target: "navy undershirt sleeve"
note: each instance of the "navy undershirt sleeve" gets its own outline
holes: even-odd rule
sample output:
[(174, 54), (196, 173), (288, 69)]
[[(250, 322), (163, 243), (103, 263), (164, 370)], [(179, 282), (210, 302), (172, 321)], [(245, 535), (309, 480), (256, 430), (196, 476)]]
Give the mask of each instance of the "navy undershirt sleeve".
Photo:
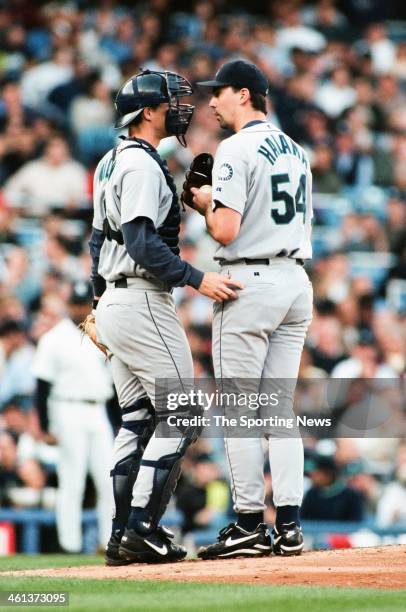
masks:
[(106, 281), (98, 272), (99, 261), (100, 257), (100, 252), (104, 242), (105, 237), (104, 232), (93, 227), (91, 237), (89, 243), (91, 257), (92, 261), (91, 276), (91, 280), (93, 288), (94, 297), (101, 297), (106, 288)]
[(35, 402), (39, 419), (40, 425), (43, 432), (48, 432), (49, 425), (48, 410), (48, 398), (50, 393), (51, 387), (51, 383), (42, 379), (37, 379), (36, 389), (35, 396)]
[(106, 409), (108, 418), (115, 436), (116, 435), (121, 425), (122, 421), (122, 413), (121, 409), (119, 405), (116, 390), (113, 395), (106, 403)]
[(174, 287), (179, 286), (189, 285), (197, 289), (200, 287), (204, 274), (200, 271), (181, 259), (178, 255), (175, 255), (167, 245), (163, 242), (151, 220), (145, 217), (138, 217), (122, 225), (122, 231), (126, 248), (132, 259), (139, 265), (160, 280), (169, 284)]

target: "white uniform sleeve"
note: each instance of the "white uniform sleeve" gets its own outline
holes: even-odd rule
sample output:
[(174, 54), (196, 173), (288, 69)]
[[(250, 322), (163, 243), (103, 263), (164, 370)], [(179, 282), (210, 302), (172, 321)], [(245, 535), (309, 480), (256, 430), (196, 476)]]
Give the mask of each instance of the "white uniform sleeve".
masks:
[(232, 141), (225, 141), (220, 146), (216, 154), (213, 169), (213, 199), (214, 203), (218, 202), (225, 206), (243, 214), (247, 202), (248, 186), (248, 165), (247, 161), (238, 155), (238, 151), (232, 150)]
[(48, 337), (40, 338), (33, 362), (33, 373), (35, 377), (53, 384), (56, 379), (58, 368), (58, 360), (57, 353), (54, 349), (52, 338)]
[(126, 223), (138, 217), (146, 217), (152, 220), (155, 226), (157, 225), (160, 196), (160, 188), (161, 182), (159, 173), (149, 169), (135, 170), (125, 173), (122, 180), (121, 194), (120, 198), (121, 206), (121, 224)]

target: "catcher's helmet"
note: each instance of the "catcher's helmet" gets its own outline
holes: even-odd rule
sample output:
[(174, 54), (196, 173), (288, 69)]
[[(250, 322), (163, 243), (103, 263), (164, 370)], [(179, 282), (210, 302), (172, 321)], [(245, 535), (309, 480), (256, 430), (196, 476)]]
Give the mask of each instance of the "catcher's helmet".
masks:
[(142, 72), (131, 77), (120, 89), (116, 97), (115, 104), (118, 116), (115, 125), (116, 129), (129, 125), (147, 106), (155, 106), (166, 102), (170, 104), (166, 119), (166, 127), (168, 134), (183, 137), (187, 130), (195, 107), (188, 104), (180, 104), (179, 99), (184, 96), (190, 96), (193, 92), (191, 84), (183, 76), (167, 71), (161, 72), (157, 71), (143, 70)]

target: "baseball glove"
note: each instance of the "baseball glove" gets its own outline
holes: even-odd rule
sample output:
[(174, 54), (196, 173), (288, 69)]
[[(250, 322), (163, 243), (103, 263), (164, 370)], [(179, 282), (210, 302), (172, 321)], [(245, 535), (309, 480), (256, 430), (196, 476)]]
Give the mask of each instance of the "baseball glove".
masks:
[(107, 347), (103, 344), (98, 341), (97, 336), (95, 321), (95, 316), (93, 313), (89, 313), (85, 319), (85, 320), (81, 322), (78, 326), (82, 333), (87, 335), (88, 337), (105, 356), (107, 356)]
[(192, 160), (190, 167), (185, 177), (185, 181), (183, 184), (183, 190), (181, 196), (182, 203), (187, 205), (192, 208), (195, 208), (193, 201), (193, 195), (191, 191), (192, 187), (200, 188), (204, 185), (212, 185), (212, 172), (214, 160), (213, 156), (208, 153), (201, 153)]

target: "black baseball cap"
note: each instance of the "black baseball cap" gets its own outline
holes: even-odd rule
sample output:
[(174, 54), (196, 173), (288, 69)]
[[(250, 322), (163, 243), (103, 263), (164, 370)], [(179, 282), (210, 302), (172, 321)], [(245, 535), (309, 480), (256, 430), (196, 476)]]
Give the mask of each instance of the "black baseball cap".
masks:
[(215, 88), (217, 87), (232, 86), (238, 88), (246, 88), (255, 93), (259, 93), (265, 96), (268, 92), (268, 80), (262, 71), (258, 67), (251, 63), (243, 60), (234, 60), (223, 64), (216, 74), (214, 80), (199, 82), (196, 85)]
[(93, 294), (92, 287), (90, 283), (86, 281), (79, 281), (74, 283), (71, 289), (71, 293), (69, 299), (69, 303), (75, 305), (82, 305), (91, 303), (93, 298)]
[(334, 473), (338, 473), (338, 467), (333, 456), (329, 455), (321, 455), (316, 452), (310, 453), (312, 454), (305, 453), (304, 470), (305, 475), (309, 475), (313, 472), (317, 470), (330, 472)]
[(1, 321), (0, 322), (0, 337), (4, 337), (10, 335), (18, 333), (26, 333), (26, 326), (23, 321), (14, 319), (6, 319)]

